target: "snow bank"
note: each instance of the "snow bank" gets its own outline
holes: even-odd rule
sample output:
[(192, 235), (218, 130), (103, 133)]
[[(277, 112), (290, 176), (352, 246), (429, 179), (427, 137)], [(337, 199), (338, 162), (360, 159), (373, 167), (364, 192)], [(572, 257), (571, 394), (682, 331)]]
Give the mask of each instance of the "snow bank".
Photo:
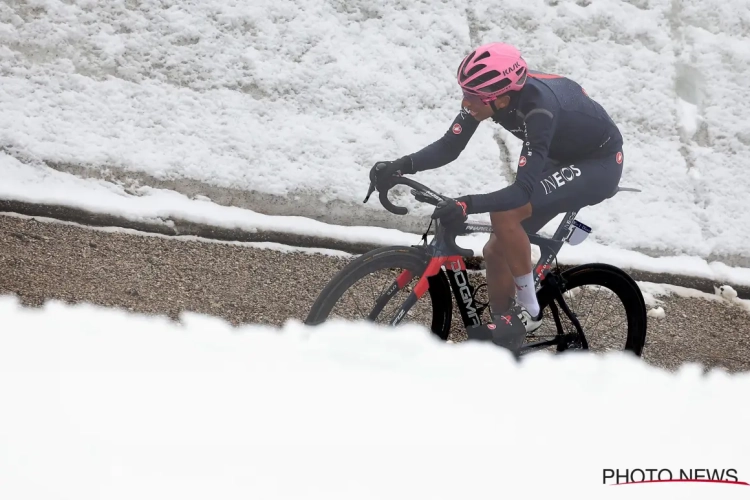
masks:
[(742, 486), (702, 484), (640, 485), (626, 492), (603, 485), (603, 468), (648, 467), (668, 468), (711, 467), (736, 469), (740, 482), (750, 478), (747, 433), (735, 432), (747, 423), (750, 410), (742, 397), (750, 388), (749, 376), (714, 371), (704, 377), (694, 364), (671, 374), (625, 355), (552, 357), (541, 353), (517, 365), (504, 351), (481, 343), (443, 344), (416, 327), (387, 330), (370, 325), (338, 323), (312, 330), (293, 322), (280, 329), (255, 326), (234, 329), (219, 320), (192, 314), (184, 314), (182, 324), (84, 305), (68, 306), (52, 302), (39, 311), (19, 308), (14, 298), (0, 298), (4, 327), (0, 333), (0, 450), (0, 497), (16, 499), (171, 498), (487, 498), (505, 494), (535, 495), (571, 490), (582, 498), (607, 498), (612, 495), (736, 498), (748, 494)]
[[(375, 161), (413, 152), (441, 136), (458, 109), (459, 95), (452, 77), (460, 57), (475, 44), (499, 38), (520, 45), (533, 67), (572, 76), (609, 110), (627, 137), (625, 183), (645, 190), (640, 194), (625, 194), (582, 213), (599, 243), (657, 254), (687, 254), (736, 264), (748, 257), (750, 217), (745, 198), (750, 189), (750, 178), (745, 174), (750, 153), (750, 92), (744, 78), (750, 69), (749, 1), (646, 1), (468, 0), (385, 2), (304, 0), (206, 1), (86, 1), (36, 0), (0, 3), (0, 146), (26, 162), (42, 161), (83, 175), (110, 176), (123, 182), (168, 183), (182, 192), (235, 193), (219, 201), (271, 214), (311, 215), (328, 222), (370, 226), (383, 209), (375, 202), (362, 206), (369, 166)], [(507, 185), (520, 145), (495, 125), (484, 123), (460, 159), (450, 166), (417, 177), (449, 195), (489, 191)], [(413, 230), (416, 226), (391, 220), (402, 229)]]

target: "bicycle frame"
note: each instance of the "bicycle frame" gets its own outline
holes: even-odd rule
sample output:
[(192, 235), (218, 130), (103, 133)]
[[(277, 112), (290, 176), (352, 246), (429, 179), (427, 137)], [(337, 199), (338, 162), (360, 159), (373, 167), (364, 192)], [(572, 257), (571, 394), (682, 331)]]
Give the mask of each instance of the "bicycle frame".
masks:
[[(458, 247), (455, 242), (456, 235), (494, 232), (490, 223), (466, 222), (457, 231), (446, 229), (438, 219), (434, 237), (428, 245), (424, 234), (425, 243), (422, 247), (430, 258), (416, 286), (391, 319), (390, 326), (397, 326), (406, 314), (429, 289), (431, 278), (445, 271), (465, 327), (481, 324), (480, 314), (484, 307), (478, 309), (474, 296), (474, 290), (470, 283), (464, 258), (473, 256), (473, 251)], [(579, 210), (567, 211), (552, 238), (527, 233), (530, 243), (539, 247), (542, 252), (534, 268), (534, 283), (537, 293), (541, 287), (541, 283), (544, 279), (554, 295), (549, 307), (557, 328), (557, 335), (551, 340), (525, 344), (521, 349), (521, 354), (543, 347), (557, 345), (558, 350), (564, 350), (572, 343), (579, 343), (587, 350), (588, 345), (578, 318), (569, 308), (563, 297), (564, 278), (557, 273), (550, 273), (553, 262), (565, 242), (575, 246), (585, 239), (592, 229), (575, 220)], [(391, 187), (401, 184), (412, 187), (411, 192), (417, 200), (434, 205), (450, 199), (409, 178), (397, 177)], [(375, 320), (387, 302), (410, 282), (413, 277), (411, 271), (404, 271), (378, 299), (368, 319)], [(397, 215), (409, 213), (406, 208), (394, 205), (387, 197), (389, 189), (379, 192), (379, 199), (384, 208)], [(560, 316), (556, 300), (577, 331), (565, 333), (560, 320)], [(640, 192), (636, 189), (618, 186), (610, 197), (621, 191)], [(373, 181), (363, 202), (366, 203), (376, 187)]]
[[(458, 229), (448, 230), (438, 219), (434, 236), (430, 243), (425, 245), (424, 249), (431, 258), (414, 289), (393, 316), (390, 322), (391, 327), (398, 325), (406, 314), (428, 290), (430, 278), (445, 270), (454, 296), (465, 327), (482, 324), (474, 296), (474, 290), (470, 283), (464, 258), (473, 256), (473, 251), (458, 247), (455, 242), (455, 237), (460, 234), (493, 233), (492, 224), (464, 222)], [(531, 244), (537, 245), (542, 251), (534, 269), (534, 280), (535, 290), (539, 289), (541, 281), (545, 279), (553, 261), (564, 244), (570, 241), (575, 226), (588, 233), (591, 229), (575, 221), (578, 210), (567, 211), (552, 238), (527, 233)], [(394, 184), (403, 184), (413, 188), (411, 192), (417, 200), (434, 205), (449, 199), (412, 179), (401, 177)], [(375, 320), (387, 302), (412, 279), (411, 271), (404, 271), (378, 299), (368, 319)], [(389, 211), (399, 215), (407, 214), (407, 208), (395, 206), (389, 199), (387, 190), (379, 192), (380, 203)], [(576, 328), (579, 336), (583, 337), (582, 329), (577, 319), (567, 306), (557, 286), (556, 297), (564, 311)], [(525, 345), (524, 350), (528, 350), (561, 343), (561, 339), (567, 340), (568, 335), (558, 335), (556, 339)], [(562, 331), (558, 310), (553, 301), (550, 306), (558, 331)], [(375, 187), (372, 182), (364, 203), (374, 191)]]
[[(438, 227), (435, 238), (425, 248), (432, 257), (414, 289), (408, 298), (396, 312), (389, 323), (393, 326), (398, 325), (405, 315), (427, 291), (429, 287), (429, 279), (444, 269), (448, 278), (460, 314), (465, 327), (482, 324), (474, 296), (474, 290), (470, 283), (465, 261), (462, 255), (445, 255), (447, 233)], [(552, 268), (551, 264), (571, 233), (577, 211), (568, 211), (551, 239), (537, 234), (527, 234), (531, 243), (540, 247), (541, 254), (534, 268), (534, 285), (537, 290), (548, 271)], [(372, 319), (376, 318), (384, 306), (392, 296), (412, 279), (411, 272), (405, 271), (387, 291), (378, 299), (376, 307), (371, 314)], [(493, 229), (490, 223), (465, 223), (459, 234), (493, 233)]]

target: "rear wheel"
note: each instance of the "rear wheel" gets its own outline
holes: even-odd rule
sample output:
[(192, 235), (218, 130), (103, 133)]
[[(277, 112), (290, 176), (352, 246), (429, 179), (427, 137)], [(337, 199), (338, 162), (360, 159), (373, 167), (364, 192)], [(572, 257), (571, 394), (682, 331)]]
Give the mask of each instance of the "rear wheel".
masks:
[[(368, 319), (377, 323), (387, 324), (399, 307), (406, 299), (416, 285), (430, 260), (429, 256), (417, 248), (399, 246), (375, 249), (357, 258), (342, 269), (324, 288), (312, 306), (305, 323), (309, 325), (317, 325), (334, 318), (356, 321)], [(452, 302), (449, 284), (443, 271), (429, 278), (429, 290), (408, 312), (402, 323), (418, 323), (426, 327), (443, 340), (447, 340), (451, 328)]]
[[(537, 295), (544, 319), (540, 328), (527, 337), (527, 342), (537, 342), (554, 338), (558, 335), (569, 335), (571, 340), (556, 347), (558, 352), (570, 349), (585, 349), (601, 352), (613, 350), (627, 350), (641, 357), (646, 340), (647, 322), (645, 302), (636, 282), (627, 273), (616, 267), (604, 264), (587, 264), (564, 271), (552, 279), (547, 275)], [(561, 290), (564, 301), (577, 319), (583, 332), (583, 337), (577, 335), (577, 328), (564, 312), (556, 296), (555, 278), (561, 282)], [(553, 312), (556, 308), (560, 323), (555, 321)]]

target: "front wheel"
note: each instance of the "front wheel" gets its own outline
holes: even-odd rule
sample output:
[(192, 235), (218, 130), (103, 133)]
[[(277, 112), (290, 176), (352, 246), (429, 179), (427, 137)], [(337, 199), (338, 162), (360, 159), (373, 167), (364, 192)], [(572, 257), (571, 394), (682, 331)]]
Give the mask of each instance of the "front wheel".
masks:
[[(647, 321), (645, 302), (637, 284), (627, 273), (616, 267), (605, 264), (586, 264), (546, 277), (537, 293), (539, 304), (545, 316), (541, 327), (527, 337), (527, 342), (537, 342), (567, 336), (571, 341), (556, 345), (558, 352), (570, 349), (583, 349), (597, 351), (622, 350), (631, 352), (640, 357), (646, 341)], [(578, 327), (566, 314), (559, 298), (558, 291), (580, 326), (584, 335), (578, 335)]]
[[(375, 249), (355, 259), (337, 273), (322, 291), (312, 306), (304, 324), (317, 325), (333, 318), (338, 318), (352, 321), (365, 320), (388, 324), (393, 314), (406, 299), (424, 272), (430, 259), (426, 253), (415, 247), (396, 246)], [(422, 324), (443, 340), (447, 340), (451, 328), (452, 302), (449, 284), (443, 271), (429, 278), (429, 291), (411, 308), (402, 322)]]

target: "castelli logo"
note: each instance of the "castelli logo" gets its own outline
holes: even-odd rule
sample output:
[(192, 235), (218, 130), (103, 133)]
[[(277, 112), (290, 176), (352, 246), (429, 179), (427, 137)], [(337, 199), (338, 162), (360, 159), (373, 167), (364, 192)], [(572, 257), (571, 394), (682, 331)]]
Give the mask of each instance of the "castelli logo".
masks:
[(623, 160), (623, 156), (622, 152), (618, 152), (616, 155), (616, 160), (618, 164), (622, 164)]
[(522, 156), (519, 161), (519, 167), (522, 167), (526, 165), (527, 163), (527, 158), (524, 156)]
[(452, 129), (453, 133), (457, 135), (461, 133), (462, 132), (462, 128), (460, 124), (459, 125), (458, 123), (454, 125)]

